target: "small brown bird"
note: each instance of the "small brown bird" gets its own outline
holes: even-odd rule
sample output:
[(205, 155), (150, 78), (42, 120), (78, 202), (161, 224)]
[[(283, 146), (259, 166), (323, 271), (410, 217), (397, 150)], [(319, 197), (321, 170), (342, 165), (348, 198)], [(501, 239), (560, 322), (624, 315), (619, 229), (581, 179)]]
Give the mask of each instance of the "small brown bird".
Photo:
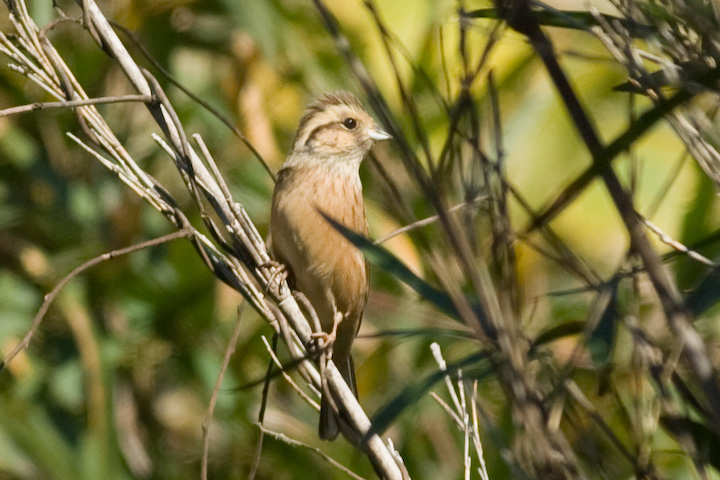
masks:
[[(369, 270), (362, 253), (326, 221), (321, 212), (353, 231), (367, 236), (368, 231), (359, 172), (359, 166), (375, 140), (389, 139), (390, 135), (380, 130), (355, 95), (341, 91), (323, 95), (309, 106), (300, 122), (292, 149), (279, 173), (273, 196), (271, 218), (272, 250), (276, 258), (287, 267), (291, 283), (310, 300), (315, 309), (322, 327), (332, 342), (332, 359), (348, 384), (357, 396), (351, 347), (360, 325), (369, 289)], [(334, 439), (339, 433), (338, 419), (323, 394), (318, 432), (322, 439)]]

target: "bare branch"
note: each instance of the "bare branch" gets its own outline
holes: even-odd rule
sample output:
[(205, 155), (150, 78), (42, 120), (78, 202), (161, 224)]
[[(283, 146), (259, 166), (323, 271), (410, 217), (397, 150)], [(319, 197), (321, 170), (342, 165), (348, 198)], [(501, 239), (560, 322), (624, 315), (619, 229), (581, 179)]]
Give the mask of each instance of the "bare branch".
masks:
[(131, 102), (138, 102), (147, 103), (152, 101), (152, 97), (141, 95), (123, 95), (125, 96), (103, 97), (81, 100), (53, 102), (37, 102), (27, 105), (0, 110), (0, 117), (17, 114), (41, 110), (52, 109), (70, 108), (89, 105), (118, 103)]
[(163, 236), (134, 245), (103, 254), (92, 259), (75, 268), (61, 280), (45, 298), (32, 323), (30, 328), (19, 344), (15, 346), (0, 364), (0, 370), (4, 369), (22, 350), (26, 349), (43, 320), (45, 315), (57, 296), (64, 286), (77, 276), (92, 267), (98, 264), (111, 259), (147, 248), (165, 243), (180, 238), (190, 238), (193, 234), (192, 230), (188, 229), (184, 229)]

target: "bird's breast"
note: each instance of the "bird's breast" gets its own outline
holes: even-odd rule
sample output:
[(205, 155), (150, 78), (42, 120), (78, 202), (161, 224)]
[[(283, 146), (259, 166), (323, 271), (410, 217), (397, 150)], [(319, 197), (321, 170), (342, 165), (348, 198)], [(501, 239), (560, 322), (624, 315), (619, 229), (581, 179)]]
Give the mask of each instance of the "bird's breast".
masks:
[(326, 291), (331, 293), (338, 308), (346, 313), (355, 310), (362, 311), (368, 286), (368, 281), (365, 262), (361, 252), (327, 222), (320, 212), (324, 213), (351, 230), (366, 235), (368, 231), (359, 176), (355, 173), (330, 172), (322, 168), (293, 168), (281, 171), (274, 196), (271, 226), (274, 255), (291, 268), (298, 289), (307, 295), (313, 304), (322, 303)]

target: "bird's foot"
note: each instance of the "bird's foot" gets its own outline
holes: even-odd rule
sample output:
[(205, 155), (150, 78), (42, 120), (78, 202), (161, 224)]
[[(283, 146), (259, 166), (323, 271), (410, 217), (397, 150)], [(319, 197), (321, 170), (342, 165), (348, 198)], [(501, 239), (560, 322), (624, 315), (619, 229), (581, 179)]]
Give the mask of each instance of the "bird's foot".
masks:
[(343, 314), (339, 312), (336, 312), (333, 319), (333, 326), (330, 332), (314, 332), (311, 336), (319, 340), (319, 346), (324, 349), (330, 346), (334, 343), (336, 339), (337, 331), (339, 325), (343, 318)]
[(280, 287), (285, 280), (289, 277), (289, 273), (285, 265), (274, 260), (270, 260), (259, 266), (263, 268), (273, 269), (270, 274), (264, 293), (266, 295), (273, 284), (275, 283)]

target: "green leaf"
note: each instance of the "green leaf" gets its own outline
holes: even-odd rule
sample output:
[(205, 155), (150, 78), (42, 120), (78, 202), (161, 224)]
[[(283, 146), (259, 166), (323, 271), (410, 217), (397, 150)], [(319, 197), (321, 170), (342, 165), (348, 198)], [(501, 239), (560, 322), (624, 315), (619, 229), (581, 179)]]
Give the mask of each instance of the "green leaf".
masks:
[(533, 348), (535, 348), (547, 344), (564, 337), (576, 335), (582, 333), (585, 327), (585, 322), (579, 321), (570, 321), (553, 327), (541, 333), (533, 342)]
[(614, 343), (618, 315), (617, 302), (617, 296), (619, 284), (619, 278), (614, 278), (601, 290), (586, 320), (582, 321), (569, 321), (553, 327), (541, 333), (533, 343), (533, 349), (564, 337), (585, 333), (587, 340), (587, 346), (594, 364), (599, 368), (606, 367), (611, 357)]
[[(586, 11), (539, 10), (535, 12), (538, 23), (544, 26), (565, 28), (586, 31), (590, 28), (599, 25), (594, 15)], [(634, 38), (646, 38), (650, 36), (654, 33), (654, 29), (648, 25), (638, 23), (627, 19), (605, 14), (599, 14), (606, 22), (611, 23), (619, 22), (629, 33)], [(464, 13), (466, 16), (472, 18), (482, 18), (499, 19), (498, 12), (493, 8), (485, 8)]]
[[(82, 478), (81, 472), (76, 453), (69, 441), (63, 436), (63, 432), (56, 426), (44, 410), (35, 405), (22, 402), (2, 401), (0, 405), (0, 424), (3, 432), (11, 438), (15, 448), (23, 453), (26, 461), (30, 461), (38, 471), (38, 475), (43, 478), (72, 479)], [(6, 459), (1, 463), (10, 462), (7, 468), (14, 469), (11, 465), (14, 459)]]
[(720, 301), (720, 267), (715, 267), (702, 281), (699, 286), (692, 291), (686, 298), (686, 305), (696, 317), (701, 315), (715, 305)]
[(691, 441), (697, 456), (700, 460), (706, 461), (720, 472), (720, 444), (720, 439), (716, 433), (705, 425), (685, 417), (667, 415), (660, 418), (661, 425), (677, 439), (679, 443), (687, 448), (687, 442)]
[[(599, 368), (606, 367), (610, 361), (613, 349), (618, 316), (617, 301), (617, 295), (619, 282), (615, 278), (609, 287), (611, 288), (610, 297), (604, 307), (603, 312), (597, 325), (590, 333), (587, 344), (592, 359), (595, 366)], [(605, 292), (601, 292), (598, 300), (600, 303)]]
[[(382, 433), (408, 407), (414, 404), (422, 397), (438, 382), (448, 375), (454, 377), (458, 370), (468, 367), (477, 367), (490, 355), (481, 351), (452, 364), (447, 364), (447, 370), (438, 370), (422, 380), (408, 385), (394, 398), (377, 412), (372, 419), (372, 427), (366, 436), (369, 437), (376, 433)], [(478, 379), (487, 376), (492, 369), (487, 365), (479, 371), (464, 372), (464, 377)]]
[(361, 235), (345, 227), (321, 211), (324, 218), (346, 238), (363, 252), (365, 256), (370, 262), (393, 275), (414, 290), (422, 297), (453, 318), (460, 320), (460, 316), (450, 296), (434, 287), (416, 275), (396, 257), (384, 248), (374, 244)]

